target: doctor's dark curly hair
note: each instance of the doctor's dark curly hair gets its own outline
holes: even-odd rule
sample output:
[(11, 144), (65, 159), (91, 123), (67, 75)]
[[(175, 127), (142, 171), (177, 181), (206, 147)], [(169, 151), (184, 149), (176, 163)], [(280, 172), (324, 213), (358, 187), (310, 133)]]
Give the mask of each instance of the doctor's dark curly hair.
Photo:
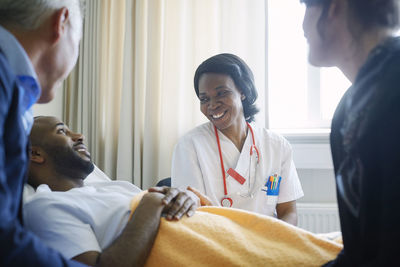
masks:
[(251, 122), (254, 121), (254, 115), (258, 113), (259, 111), (255, 104), (258, 94), (254, 83), (254, 79), (252, 71), (242, 59), (235, 55), (227, 53), (223, 53), (211, 57), (200, 64), (195, 72), (194, 81), (194, 87), (197, 95), (199, 98), (199, 81), (202, 75), (206, 73), (213, 73), (229, 75), (241, 93), (245, 95), (245, 99), (242, 101), (244, 116), (247, 122)]
[[(395, 29), (399, 27), (400, 20), (399, 7), (399, 0), (347, 0), (349, 11), (348, 17), (352, 18), (352, 22), (349, 27), (353, 35), (357, 36), (360, 31), (367, 31), (374, 28), (380, 28)], [(323, 37), (322, 25), (331, 5), (336, 0), (299, 0), (307, 6), (311, 6), (318, 5), (322, 7), (322, 13), (318, 22), (318, 28), (319, 34)]]

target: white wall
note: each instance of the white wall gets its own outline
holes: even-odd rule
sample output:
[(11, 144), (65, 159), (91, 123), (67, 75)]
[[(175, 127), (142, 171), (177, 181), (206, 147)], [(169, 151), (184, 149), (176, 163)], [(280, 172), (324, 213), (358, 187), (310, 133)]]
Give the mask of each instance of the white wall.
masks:
[(304, 197), (297, 202), (310, 203), (337, 203), (336, 194), (336, 189), (334, 173), (330, 147), (328, 137), (324, 137), (323, 141), (319, 140), (320, 143), (310, 144), (300, 144), (298, 142), (288, 139), (291, 141), (293, 150), (293, 157), (304, 193)]
[(33, 106), (33, 110), (34, 116), (45, 115), (50, 116), (54, 116), (62, 120), (63, 119), (64, 99), (63, 100), (64, 95), (64, 91), (63, 87), (56, 89), (56, 95), (54, 99), (49, 103), (45, 104), (36, 104)]
[(334, 173), (332, 169), (298, 169), (298, 173), (302, 186), (304, 193), (304, 197), (298, 200), (299, 203), (337, 203), (336, 192), (336, 187), (335, 182)]

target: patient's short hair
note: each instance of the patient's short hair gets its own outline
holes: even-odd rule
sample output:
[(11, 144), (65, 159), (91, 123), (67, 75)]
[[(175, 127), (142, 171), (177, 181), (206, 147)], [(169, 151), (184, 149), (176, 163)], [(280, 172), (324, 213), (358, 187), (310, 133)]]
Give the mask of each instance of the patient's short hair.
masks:
[(37, 130), (35, 123), (36, 122), (37, 124), (37, 120), (38, 120), (47, 116), (35, 116), (33, 119), (33, 125), (30, 134), (30, 145), (33, 146), (42, 146), (43, 144), (43, 133)]

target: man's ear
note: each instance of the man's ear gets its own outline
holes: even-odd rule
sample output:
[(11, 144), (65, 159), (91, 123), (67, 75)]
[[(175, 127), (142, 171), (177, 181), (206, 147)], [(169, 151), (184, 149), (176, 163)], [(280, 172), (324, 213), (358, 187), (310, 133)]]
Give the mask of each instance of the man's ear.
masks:
[(64, 33), (66, 30), (67, 25), (69, 21), (69, 11), (67, 8), (63, 7), (55, 12), (52, 17), (52, 24), (53, 36), (52, 40), (55, 44), (56, 43)]
[(43, 150), (36, 146), (32, 146), (31, 149), (30, 157), (30, 161), (39, 164), (43, 164), (45, 161)]

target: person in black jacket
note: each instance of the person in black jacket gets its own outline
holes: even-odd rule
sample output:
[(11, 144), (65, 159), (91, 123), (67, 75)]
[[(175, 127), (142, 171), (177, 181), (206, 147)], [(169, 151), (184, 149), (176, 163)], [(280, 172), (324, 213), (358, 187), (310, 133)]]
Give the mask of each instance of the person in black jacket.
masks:
[(400, 201), (400, 40), (394, 34), (399, 22), (398, 0), (300, 0), (307, 5), (303, 25), (304, 34), (309, 44), (309, 62), (317, 66), (338, 66), (352, 83), (337, 107), (332, 123), (331, 132), (331, 146), (335, 172), (340, 219), (344, 245), (343, 249), (336, 259), (325, 266), (386, 266), (399, 264), (398, 253), (400, 234), (400, 215), (398, 209)]

